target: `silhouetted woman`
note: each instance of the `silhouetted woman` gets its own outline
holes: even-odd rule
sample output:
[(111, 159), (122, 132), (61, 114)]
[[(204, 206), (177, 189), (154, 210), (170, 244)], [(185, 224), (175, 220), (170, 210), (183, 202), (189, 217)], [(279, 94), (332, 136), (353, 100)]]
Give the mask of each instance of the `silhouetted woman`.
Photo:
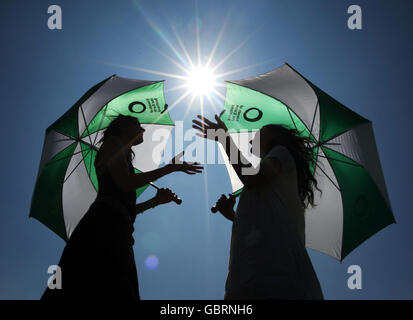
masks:
[[(309, 169), (314, 160), (312, 151), (309, 145), (309, 140), (299, 136), (297, 131), (278, 125), (266, 125), (258, 132), (252, 141), (252, 153), (261, 158), (260, 164), (255, 173), (251, 175), (251, 165), (241, 154), (228, 134), (222, 143), (234, 168), (244, 185), (236, 212), (234, 212), (235, 197), (231, 195), (228, 199), (224, 194), (217, 202), (216, 207), (226, 218), (233, 222), (231, 240), (229, 270), (226, 285), (225, 299), (323, 299), (321, 288), (305, 247), (305, 226), (304, 213), (307, 205), (314, 205), (314, 195), (313, 188), (317, 188), (317, 183)], [(193, 127), (201, 131), (203, 137), (214, 139), (214, 131), (220, 129), (227, 131), (225, 124), (216, 116), (216, 124), (201, 116), (197, 116), (203, 121), (194, 120)], [(229, 150), (236, 150), (238, 154), (237, 161), (230, 158), (237, 154)]]
[[(135, 174), (132, 164), (133, 153), (132, 146), (142, 143), (144, 130), (136, 118), (120, 115), (107, 128), (102, 139), (103, 143), (96, 156), (95, 165), (99, 187), (97, 197), (87, 212), (81, 220), (66, 244), (59, 265), (62, 271), (62, 289), (46, 289), (42, 299), (64, 298), (69, 299), (126, 299), (133, 300), (140, 299), (137, 272), (134, 258), (133, 247), (134, 240), (132, 234), (134, 230), (133, 226), (136, 215), (148, 209), (173, 200), (175, 196), (170, 189), (160, 189), (154, 198), (136, 205), (136, 189), (172, 172), (181, 171), (191, 175), (201, 171), (202, 167), (197, 164), (191, 164), (184, 162), (180, 164), (172, 163), (153, 171)], [(143, 155), (139, 154), (138, 157), (152, 156), (147, 154)]]

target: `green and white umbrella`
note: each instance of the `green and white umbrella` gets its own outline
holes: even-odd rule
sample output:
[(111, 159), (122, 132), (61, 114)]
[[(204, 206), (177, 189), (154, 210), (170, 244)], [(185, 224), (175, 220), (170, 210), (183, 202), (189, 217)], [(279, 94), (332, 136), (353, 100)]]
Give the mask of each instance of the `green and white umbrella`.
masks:
[[(166, 108), (163, 87), (163, 81), (147, 81), (122, 78), (114, 75), (94, 86), (88, 91), (61, 117), (47, 129), (36, 183), (31, 203), (30, 216), (39, 220), (65, 240), (69, 238), (80, 220), (87, 211), (97, 195), (98, 187), (94, 163), (102, 134), (113, 119), (120, 114), (132, 116), (138, 118), (142, 126), (146, 130), (143, 137), (145, 142), (132, 148), (136, 155), (133, 161), (135, 172), (147, 171), (155, 169), (159, 166), (168, 137), (173, 127), (173, 123)], [(136, 193), (137, 197), (145, 190), (147, 186), (138, 189)]]
[[(255, 132), (266, 124), (281, 124), (291, 128), (296, 128), (304, 137), (310, 137), (313, 142), (314, 156), (318, 164), (312, 169), (322, 193), (315, 192), (315, 207), (307, 209), (305, 216), (306, 228), (306, 246), (341, 260), (360, 244), (381, 229), (395, 222), (392, 212), (379, 159), (371, 122), (346, 107), (328, 95), (298, 73), (286, 63), (280, 68), (253, 78), (227, 82), (225, 110), (221, 117), (227, 126), (232, 137), (242, 153), (255, 165), (260, 160), (249, 153), (251, 134), (245, 131)], [(234, 194), (244, 187), (224, 154)]]

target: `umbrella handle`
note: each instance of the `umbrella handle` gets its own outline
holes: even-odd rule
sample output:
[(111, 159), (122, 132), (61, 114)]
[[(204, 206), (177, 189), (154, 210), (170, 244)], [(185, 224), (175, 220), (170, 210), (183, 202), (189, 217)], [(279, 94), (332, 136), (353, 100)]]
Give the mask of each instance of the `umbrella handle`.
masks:
[[(173, 199), (173, 200), (176, 204), (181, 205), (182, 201), (182, 199), (175, 195)], [(161, 189), (153, 183), (151, 181), (149, 184), (157, 190)]]
[(173, 200), (176, 204), (180, 205), (182, 203), (182, 199), (177, 196), (175, 196)]
[[(215, 206), (214, 205), (211, 209), (211, 212), (215, 214), (216, 213), (218, 212), (218, 208)], [(228, 196), (232, 197), (231, 196), (237, 197), (239, 195), (234, 195), (234, 193), (233, 193)]]

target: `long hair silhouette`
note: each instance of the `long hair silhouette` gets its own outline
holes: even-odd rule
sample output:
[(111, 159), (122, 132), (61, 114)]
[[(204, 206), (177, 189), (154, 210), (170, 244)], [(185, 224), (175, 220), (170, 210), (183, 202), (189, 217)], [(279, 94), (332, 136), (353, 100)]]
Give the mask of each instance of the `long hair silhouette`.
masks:
[(272, 137), (271, 142), (271, 146), (281, 145), (285, 147), (289, 150), (293, 157), (296, 165), (299, 194), (302, 206), (305, 208), (310, 205), (315, 207), (314, 200), (314, 188), (321, 192), (321, 191), (317, 186), (317, 180), (315, 179), (311, 168), (315, 168), (316, 164), (314, 149), (311, 145), (312, 142), (309, 138), (301, 136), (299, 131), (295, 129), (291, 129), (281, 125), (275, 124), (272, 124), (261, 127), (266, 128)]

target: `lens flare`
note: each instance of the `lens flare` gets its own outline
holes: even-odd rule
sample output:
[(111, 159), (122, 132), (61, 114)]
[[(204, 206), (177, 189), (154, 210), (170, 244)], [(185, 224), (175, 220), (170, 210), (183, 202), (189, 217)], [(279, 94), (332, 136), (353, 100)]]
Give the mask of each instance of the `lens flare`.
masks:
[(159, 259), (154, 255), (150, 255), (145, 259), (144, 263), (145, 267), (149, 270), (154, 270), (158, 267), (159, 263)]

